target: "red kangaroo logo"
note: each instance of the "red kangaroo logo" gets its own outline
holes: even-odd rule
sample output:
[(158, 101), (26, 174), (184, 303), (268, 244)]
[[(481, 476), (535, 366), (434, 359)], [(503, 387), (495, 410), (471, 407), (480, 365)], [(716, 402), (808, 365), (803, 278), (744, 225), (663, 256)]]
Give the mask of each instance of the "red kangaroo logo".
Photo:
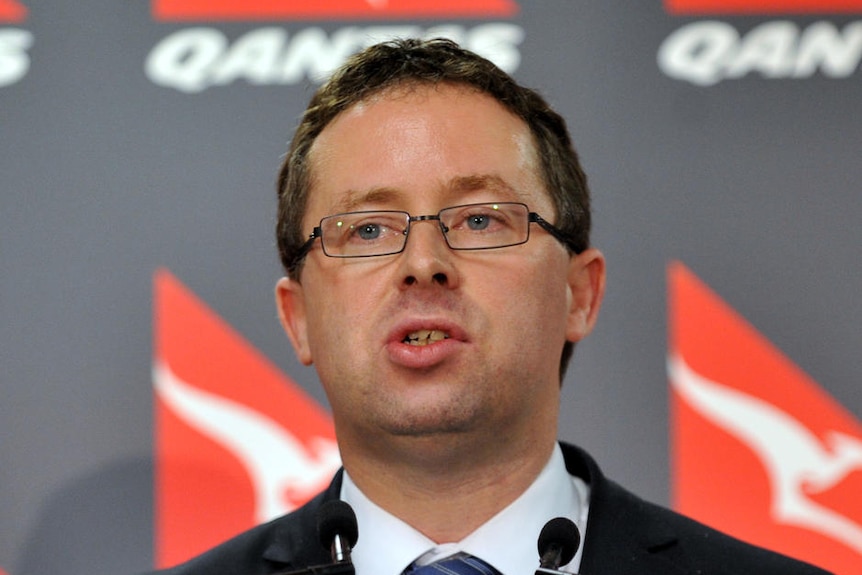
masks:
[(670, 269), (670, 351), (667, 364), (671, 386), (674, 506), (681, 512), (754, 543), (821, 565), (840, 575), (862, 573), (862, 506), (859, 495), (862, 490), (862, 424), (679, 263)]
[(159, 567), (176, 564), (241, 531), (295, 509), (327, 486), (340, 462), (332, 424), (326, 412), (165, 270), (156, 274), (155, 345), (153, 380), (156, 402), (156, 562)]

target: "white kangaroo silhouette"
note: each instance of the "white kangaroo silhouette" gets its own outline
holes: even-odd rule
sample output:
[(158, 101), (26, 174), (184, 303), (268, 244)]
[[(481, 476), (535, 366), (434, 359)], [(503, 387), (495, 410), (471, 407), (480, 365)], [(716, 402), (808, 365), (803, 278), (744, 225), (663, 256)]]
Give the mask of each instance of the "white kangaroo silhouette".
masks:
[(679, 354), (668, 357), (668, 368), (671, 384), (690, 406), (744, 443), (758, 455), (766, 469), (771, 489), (771, 513), (777, 522), (798, 526), (824, 534), (862, 554), (862, 525), (848, 517), (821, 505), (807, 497), (805, 491), (821, 492), (832, 488), (853, 471), (862, 468), (862, 439), (836, 431), (830, 431), (823, 442), (797, 419), (767, 402), (705, 378), (692, 370)]
[(314, 438), (310, 451), (280, 424), (246, 406), (196, 388), (183, 381), (163, 362), (157, 362), (153, 369), (154, 386), (158, 395), (176, 415), (200, 432), (216, 441), (230, 451), (242, 462), (252, 479), (255, 495), (255, 517), (258, 522), (264, 522), (296, 508), (284, 497), (288, 493), (305, 499), (323, 488), (340, 465), (340, 457), (336, 442), (326, 438)]

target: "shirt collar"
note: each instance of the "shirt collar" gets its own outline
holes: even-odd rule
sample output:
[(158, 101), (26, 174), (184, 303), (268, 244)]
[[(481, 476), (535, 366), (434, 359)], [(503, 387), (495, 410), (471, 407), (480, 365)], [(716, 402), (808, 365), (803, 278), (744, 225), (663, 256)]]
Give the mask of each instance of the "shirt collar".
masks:
[[(589, 488), (583, 480), (568, 475), (559, 445), (557, 445), (544, 469), (526, 491), (508, 506), (460, 542), (438, 545), (402, 521), (371, 502), (357, 487), (345, 471), (341, 497), (354, 508), (360, 528), (360, 536), (352, 555), (357, 575), (398, 575), (415, 560), (425, 563), (462, 551), (472, 554), (491, 564), (504, 575), (521, 575), (534, 572), (539, 562), (536, 544), (539, 533), (546, 522), (555, 517), (564, 516), (575, 522), (584, 538), (588, 507)], [(581, 548), (566, 569), (576, 571), (580, 562)]]

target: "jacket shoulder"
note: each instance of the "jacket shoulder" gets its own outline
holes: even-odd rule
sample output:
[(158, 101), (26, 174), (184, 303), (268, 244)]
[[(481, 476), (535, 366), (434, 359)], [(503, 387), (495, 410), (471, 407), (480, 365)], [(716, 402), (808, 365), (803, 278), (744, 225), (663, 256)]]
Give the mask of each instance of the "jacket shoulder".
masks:
[(660, 572), (668, 574), (733, 575), (829, 575), (826, 571), (808, 564), (745, 542), (662, 506), (647, 501), (606, 478), (596, 463), (586, 452), (575, 446), (561, 444), (569, 473), (583, 478), (590, 486), (590, 504), (581, 569), (584, 573), (642, 574)]
[(341, 473), (339, 472), (329, 488), (295, 511), (264, 524), (256, 526), (177, 566), (154, 572), (148, 575), (267, 575), (327, 563), (330, 559), (328, 551), (323, 548), (317, 537), (317, 511), (324, 502), (337, 497), (340, 487)]
[(612, 483), (611, 489), (619, 490), (621, 498), (627, 498), (629, 503), (643, 519), (645, 525), (651, 525), (654, 532), (665, 534), (665, 539), (661, 542), (657, 541), (648, 551), (668, 557), (678, 557), (680, 565), (689, 565), (691, 573), (734, 575), (746, 575), (752, 573), (763, 575), (830, 575), (826, 571), (812, 565), (743, 541), (669, 509), (645, 501)]

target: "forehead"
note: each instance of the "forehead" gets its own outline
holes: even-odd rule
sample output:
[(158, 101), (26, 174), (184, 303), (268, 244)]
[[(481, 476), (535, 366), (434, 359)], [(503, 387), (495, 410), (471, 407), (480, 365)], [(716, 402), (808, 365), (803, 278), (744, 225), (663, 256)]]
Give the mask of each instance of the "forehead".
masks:
[(400, 86), (388, 89), (347, 109), (334, 119), (318, 136), (309, 154), (312, 179), (307, 216), (316, 219), (328, 214), (357, 208), (363, 205), (410, 208), (407, 204), (429, 205), (435, 201), (443, 204), (482, 194), (503, 194), (508, 198), (533, 204), (543, 192), (533, 138), (528, 125), (492, 97), (469, 87), (443, 84)]

